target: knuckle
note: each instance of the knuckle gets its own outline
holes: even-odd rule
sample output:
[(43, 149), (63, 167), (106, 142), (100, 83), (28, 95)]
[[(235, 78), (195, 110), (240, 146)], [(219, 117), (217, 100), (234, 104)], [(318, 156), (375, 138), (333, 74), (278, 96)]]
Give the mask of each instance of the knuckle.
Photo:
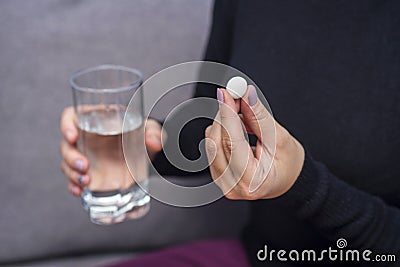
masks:
[(211, 125), (209, 126), (205, 129), (205, 135), (206, 137), (210, 137), (210, 131), (211, 133), (212, 126)]
[(255, 201), (253, 200), (258, 200), (259, 198), (258, 194), (255, 193), (257, 192), (252, 192), (254, 193), (250, 193), (246, 194), (246, 200)]
[[(226, 179), (226, 177), (221, 177), (225, 172), (226, 170), (227, 169), (222, 166), (216, 165), (212, 166), (214, 167), (215, 171), (216, 172), (218, 176), (217, 178), (221, 178), (220, 177), (223, 179)], [(223, 182), (222, 180), (221, 182)]]
[(261, 106), (253, 112), (255, 113), (254, 114), (258, 121), (259, 120), (266, 120), (268, 117), (268, 113), (263, 106)]
[(217, 149), (216, 146), (216, 144), (214, 140), (210, 138), (206, 138), (205, 143), (205, 147), (207, 152), (210, 153), (215, 153)]
[(234, 192), (230, 191), (231, 192), (227, 192), (225, 195), (226, 198), (230, 200), (237, 200), (238, 198), (236, 194)]
[(66, 178), (71, 178), (72, 176), (72, 172), (70, 168), (68, 167), (66, 166), (68, 165), (64, 165), (64, 174), (68, 177)]
[(222, 123), (225, 120), (232, 118), (233, 112), (230, 108), (229, 108), (224, 111), (226, 112), (220, 112), (219, 117), (221, 118), (219, 118)]
[(225, 152), (229, 153), (231, 152), (233, 147), (233, 143), (229, 135), (223, 135), (222, 138), (222, 142), (223, 148)]
[(69, 106), (65, 108), (64, 111), (65, 112), (64, 115), (73, 114), (74, 108), (73, 106)]
[(249, 190), (249, 186), (245, 185), (243, 185), (242, 187), (241, 185), (240, 191), (241, 199), (247, 200), (251, 201), (259, 199), (258, 194), (257, 192), (250, 192)]
[(72, 181), (76, 182), (78, 179), (78, 174), (74, 171), (70, 169), (68, 169), (68, 173), (67, 177)]
[(145, 131), (148, 131), (156, 133), (160, 133), (162, 129), (161, 125), (156, 121), (152, 119), (150, 119), (146, 121), (145, 127)]
[(69, 167), (71, 167), (74, 165), (74, 161), (73, 154), (72, 156), (70, 151), (65, 151), (63, 157)]
[(148, 132), (158, 131), (158, 127), (153, 123), (150, 121), (148, 121), (145, 125), (145, 131)]
[(61, 165), (61, 169), (64, 174), (69, 180), (76, 181), (78, 178), (78, 174), (74, 171), (64, 162), (62, 162)]
[(258, 191), (260, 190), (253, 191), (255, 192), (250, 192), (250, 181), (244, 177), (242, 177), (241, 180), (237, 186), (237, 190), (239, 193), (237, 194), (241, 197), (239, 199), (247, 200), (251, 201), (260, 199), (259, 193)]
[(67, 107), (65, 108), (64, 108), (61, 114), (60, 119), (61, 123), (61, 127), (63, 126), (63, 122), (64, 120), (68, 115), (71, 111), (71, 108), (73, 107)]

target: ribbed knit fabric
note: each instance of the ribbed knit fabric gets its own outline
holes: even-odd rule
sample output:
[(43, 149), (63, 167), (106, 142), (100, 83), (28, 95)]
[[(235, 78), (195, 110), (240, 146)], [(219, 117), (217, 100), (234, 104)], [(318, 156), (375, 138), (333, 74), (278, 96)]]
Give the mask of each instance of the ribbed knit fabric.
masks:
[[(400, 214), (397, 208), (388, 206), (379, 198), (368, 194), (355, 188), (350, 186), (336, 177), (322, 163), (315, 161), (307, 152), (306, 154), (304, 165), (300, 175), (292, 188), (285, 194), (277, 199), (284, 205), (293, 209), (296, 215), (305, 220), (311, 225), (317, 228), (333, 240), (344, 238), (348, 241), (350, 247), (357, 248), (375, 248), (379, 250), (374, 252), (395, 253), (399, 253), (400, 243)], [(390, 235), (396, 238), (389, 238), (387, 235), (390, 228)]]

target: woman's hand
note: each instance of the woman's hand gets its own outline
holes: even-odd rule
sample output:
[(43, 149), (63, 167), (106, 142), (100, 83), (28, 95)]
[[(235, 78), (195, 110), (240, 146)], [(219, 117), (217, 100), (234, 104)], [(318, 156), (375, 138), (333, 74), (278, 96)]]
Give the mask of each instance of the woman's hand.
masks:
[[(89, 184), (90, 178), (87, 174), (89, 168), (90, 162), (77, 148), (76, 143), (78, 139), (78, 129), (76, 123), (76, 116), (73, 107), (68, 107), (63, 112), (61, 118), (61, 132), (64, 138), (60, 143), (60, 149), (62, 157), (61, 165), (61, 169), (67, 177), (69, 181), (68, 188), (71, 193), (76, 196), (80, 196), (83, 188)], [(152, 158), (162, 149), (161, 134), (161, 126), (157, 121), (149, 119), (146, 123), (145, 130), (145, 144), (150, 158)], [(164, 134), (163, 137), (167, 135)]]
[[(206, 149), (210, 164), (211, 175), (228, 199), (244, 199), (249, 200), (273, 198), (281, 195), (288, 191), (295, 182), (301, 171), (304, 160), (304, 150), (301, 144), (285, 129), (275, 121), (262, 103), (258, 99), (256, 89), (250, 85), (242, 99), (234, 100), (225, 89), (218, 89), (219, 111), (212, 125), (206, 129)], [(244, 136), (244, 131), (256, 135), (258, 140), (255, 148), (250, 147)]]

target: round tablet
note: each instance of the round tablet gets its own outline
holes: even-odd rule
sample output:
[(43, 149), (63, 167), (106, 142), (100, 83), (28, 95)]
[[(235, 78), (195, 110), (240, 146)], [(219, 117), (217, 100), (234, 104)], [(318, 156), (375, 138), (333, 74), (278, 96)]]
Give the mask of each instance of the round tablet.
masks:
[(238, 99), (242, 97), (243, 97), (246, 92), (247, 88), (247, 83), (245, 79), (239, 76), (238, 76), (231, 78), (228, 82), (226, 88), (227, 90), (234, 99)]

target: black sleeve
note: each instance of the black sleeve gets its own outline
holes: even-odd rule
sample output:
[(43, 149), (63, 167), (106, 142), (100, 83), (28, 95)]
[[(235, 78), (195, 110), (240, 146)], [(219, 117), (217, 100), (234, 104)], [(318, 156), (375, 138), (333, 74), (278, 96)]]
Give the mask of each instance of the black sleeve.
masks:
[[(213, 13), (213, 19), (205, 55), (204, 60), (228, 64), (231, 52), (231, 39), (232, 39), (234, 8), (232, 0), (216, 0), (214, 4)], [(193, 160), (200, 157), (200, 152), (198, 146), (200, 142), (204, 137), (204, 132), (207, 126), (213, 123), (208, 119), (197, 119), (188, 123), (182, 130), (179, 137), (179, 143), (182, 154), (189, 159)], [(153, 164), (159, 173), (165, 175), (193, 175), (193, 173), (180, 170), (169, 163), (163, 152), (160, 152), (153, 161)], [(216, 98), (216, 85), (200, 83), (196, 87), (194, 97), (203, 97)], [(201, 172), (208, 172), (208, 168)]]
[(348, 245), (347, 248), (360, 249), (368, 249), (372, 251), (371, 258), (376, 254), (392, 254), (396, 255), (397, 265), (400, 259), (400, 208), (387, 205), (382, 199), (355, 188), (336, 177), (322, 163), (315, 161), (307, 152), (304, 165), (300, 175), (292, 188), (278, 199), (283, 205), (287, 205), (292, 208), (300, 218), (305, 220), (311, 225), (315, 227), (328, 238), (333, 242), (341, 238), (346, 239)]

